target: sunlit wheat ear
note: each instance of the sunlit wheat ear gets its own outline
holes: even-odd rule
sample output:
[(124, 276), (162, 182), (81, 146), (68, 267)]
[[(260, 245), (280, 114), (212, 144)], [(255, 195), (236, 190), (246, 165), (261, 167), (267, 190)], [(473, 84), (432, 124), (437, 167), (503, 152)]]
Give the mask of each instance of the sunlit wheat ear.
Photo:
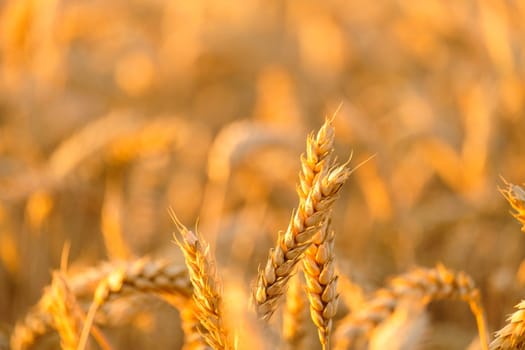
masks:
[(525, 299), (515, 306), (518, 310), (513, 313), (508, 319), (507, 325), (497, 332), (495, 338), (490, 345), (490, 350), (502, 350), (521, 349), (525, 349)]
[(372, 299), (364, 305), (362, 309), (356, 311), (340, 322), (334, 335), (334, 350), (351, 349), (356, 341), (362, 336), (370, 337), (375, 328), (393, 314), (403, 300), (410, 300), (420, 303), (423, 307), (433, 300), (448, 299), (461, 299), (468, 303), (476, 319), (483, 350), (488, 350), (488, 337), (486, 329), (485, 316), (481, 303), (479, 290), (475, 286), (473, 280), (463, 272), (454, 272), (447, 269), (443, 265), (439, 265), (434, 269), (418, 268), (392, 279), (386, 288), (378, 290)]
[(324, 349), (328, 349), (333, 319), (337, 310), (337, 303), (338, 299), (337, 288), (337, 277), (335, 273), (335, 260), (334, 246), (335, 232), (332, 230), (329, 219), (328, 222), (322, 226), (322, 229), (314, 236), (313, 243), (306, 251), (303, 260), (303, 269), (306, 281), (306, 286), (310, 307), (310, 314), (312, 319), (318, 330), (319, 338)]
[(506, 187), (502, 189), (500, 187), (500, 191), (507, 200), (511, 206), (513, 210), (512, 214), (522, 225), (521, 230), (525, 233), (525, 190), (520, 186), (509, 183), (503, 179), (504, 183)]
[(175, 238), (177, 243), (184, 255), (190, 278), (193, 288), (193, 299), (195, 306), (195, 314), (199, 322), (198, 329), (201, 334), (208, 344), (214, 349), (234, 349), (233, 345), (225, 326), (222, 314), (222, 293), (216, 271), (216, 266), (215, 261), (210, 252), (209, 247), (200, 234), (190, 231), (179, 222), (172, 211), (171, 215), (182, 238)]
[(287, 230), (279, 233), (276, 245), (270, 252), (265, 267), (259, 270), (258, 276), (254, 292), (254, 299), (258, 315), (261, 319), (268, 320), (277, 308), (280, 300), (285, 291), (288, 280), (294, 273), (295, 266), (300, 260), (304, 252), (310, 245), (315, 234), (321, 227), (337, 197), (339, 190), (350, 174), (347, 164), (342, 165), (328, 170), (317, 178), (306, 200), (300, 202), (299, 207), (293, 214)]
[[(288, 280), (295, 272), (295, 266), (312, 242), (312, 238), (319, 229), (328, 215), (340, 189), (350, 174), (348, 164), (333, 166), (324, 160), (331, 151), (333, 144), (333, 130), (331, 126), (331, 119), (327, 119), (316, 137), (310, 136), (307, 141), (307, 155), (303, 159), (298, 190), (300, 199), (298, 209), (293, 212), (287, 231), (279, 233), (275, 247), (271, 249), (265, 266), (259, 270), (256, 285), (254, 289), (254, 301), (259, 318), (268, 321), (278, 307), (281, 297), (285, 293)], [(307, 158), (312, 159), (312, 164), (308, 164)]]
[(301, 281), (299, 274), (296, 274), (291, 278), (289, 287), (286, 294), (286, 302), (283, 311), (283, 317), (282, 334), (286, 350), (294, 350), (303, 348), (306, 332), (307, 312), (307, 301), (305, 293), (303, 289), (303, 281)]
[[(332, 157), (335, 132), (332, 123), (334, 118), (326, 119), (324, 124), (316, 134), (312, 133), (308, 136), (307, 140), (306, 153), (301, 155), (301, 171), (299, 175), (299, 184), (297, 191), (300, 201), (306, 200), (316, 178), (324, 168), (328, 168), (333, 161)], [(283, 315), (283, 337), (289, 349), (296, 349), (300, 348), (303, 341), (305, 329), (305, 311), (306, 301), (300, 279), (294, 275), (290, 288), (287, 293), (286, 298), (286, 305)]]

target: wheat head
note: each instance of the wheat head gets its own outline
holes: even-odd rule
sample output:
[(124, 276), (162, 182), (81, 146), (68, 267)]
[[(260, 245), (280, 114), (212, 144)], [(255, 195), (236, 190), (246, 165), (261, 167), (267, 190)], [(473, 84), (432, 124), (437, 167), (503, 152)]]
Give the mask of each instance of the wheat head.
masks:
[(480, 294), (472, 279), (464, 273), (451, 271), (440, 264), (435, 268), (417, 268), (409, 272), (391, 279), (387, 287), (377, 291), (372, 299), (364, 305), (362, 309), (351, 314), (339, 324), (334, 335), (334, 350), (350, 349), (361, 335), (370, 336), (374, 329), (392, 315), (402, 300), (410, 299), (420, 302), (423, 306), (434, 300), (455, 298), (463, 300), (468, 303), (476, 318), (483, 348), (487, 350), (487, 342), (484, 313), (480, 300)]
[(186, 264), (191, 282), (193, 287), (193, 299), (195, 307), (194, 311), (199, 323), (197, 327), (199, 331), (209, 346), (215, 349), (234, 349), (223, 321), (222, 316), (222, 295), (218, 278), (216, 272), (215, 261), (209, 250), (209, 246), (200, 235), (189, 230), (179, 222), (173, 213), (171, 213), (173, 219), (182, 237), (181, 239), (176, 238), (177, 243), (184, 255)]
[[(303, 187), (299, 188), (300, 199), (298, 209), (293, 212), (287, 231), (279, 233), (275, 247), (270, 250), (265, 267), (259, 270), (256, 285), (254, 289), (254, 299), (257, 312), (260, 318), (268, 321), (275, 311), (282, 296), (285, 292), (288, 280), (294, 273), (294, 269), (304, 253), (312, 243), (314, 234), (320, 230), (327, 217), (341, 187), (349, 176), (351, 172), (346, 163), (338, 166), (333, 166), (323, 163), (318, 175), (313, 178), (312, 186), (303, 193)], [(328, 137), (329, 133), (318, 133), (318, 137), (324, 135)], [(325, 144), (331, 145), (330, 141)], [(308, 143), (312, 142), (309, 138)]]
[(513, 313), (508, 319), (507, 325), (497, 332), (495, 338), (490, 345), (490, 350), (500, 350), (523, 349), (525, 348), (525, 299), (515, 306), (518, 310)]

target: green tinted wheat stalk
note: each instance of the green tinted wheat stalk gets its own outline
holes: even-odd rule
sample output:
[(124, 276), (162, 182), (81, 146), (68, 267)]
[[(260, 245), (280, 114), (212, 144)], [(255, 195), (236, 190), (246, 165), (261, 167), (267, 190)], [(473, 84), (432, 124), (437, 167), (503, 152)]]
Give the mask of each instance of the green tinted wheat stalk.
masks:
[(363, 334), (368, 338), (378, 326), (393, 314), (403, 300), (414, 300), (420, 302), (423, 306), (434, 300), (456, 298), (467, 302), (476, 318), (483, 350), (488, 350), (488, 344), (484, 312), (481, 304), (479, 291), (475, 286), (471, 278), (461, 271), (457, 273), (446, 269), (442, 264), (433, 269), (417, 268), (412, 271), (392, 279), (386, 288), (378, 290), (370, 301), (362, 309), (351, 314), (339, 324), (334, 335), (334, 350), (350, 350)]
[(182, 237), (181, 239), (176, 239), (177, 243), (184, 255), (189, 275), (193, 288), (193, 299), (195, 307), (195, 314), (199, 322), (198, 329), (201, 334), (208, 344), (214, 349), (234, 349), (227, 332), (222, 317), (222, 297), (218, 278), (216, 274), (215, 262), (210, 253), (209, 247), (202, 237), (197, 233), (190, 231), (179, 222), (173, 212), (171, 212), (172, 217)]

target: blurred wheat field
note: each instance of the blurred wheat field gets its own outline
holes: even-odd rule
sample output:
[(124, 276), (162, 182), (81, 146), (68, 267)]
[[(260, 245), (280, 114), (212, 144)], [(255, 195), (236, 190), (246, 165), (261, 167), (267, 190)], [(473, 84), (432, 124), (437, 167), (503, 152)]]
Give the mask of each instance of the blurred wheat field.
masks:
[[(285, 313), (303, 309), (309, 300), (283, 303), (272, 321), (270, 334), (265, 339), (249, 306), (259, 267), (263, 266), (280, 230), (286, 230), (292, 210), (298, 206), (295, 190), (307, 133), (320, 128), (325, 117), (333, 114), (335, 158), (342, 164), (353, 151), (350, 168), (375, 155), (351, 174), (331, 212), (340, 299), (334, 328), (388, 282), (390, 276), (454, 276), (470, 291), (478, 288), (491, 340), (524, 296), (525, 272), (525, 240), (498, 187), (525, 182), (525, 3), (518, 1), (474, 0), (409, 2), (386, 0), (369, 3), (350, 1), (151, 1), (88, 1), (0, 0), (0, 349), (7, 349), (16, 322), (25, 318), (52, 280), (59, 297), (47, 300), (50, 309), (71, 312), (71, 333), (79, 335), (95, 289), (75, 282), (75, 275), (98, 280), (93, 265), (109, 271), (117, 261), (132, 261), (126, 268), (145, 280), (149, 273), (169, 279), (174, 284), (152, 295), (120, 297), (110, 284), (94, 324), (113, 349), (178, 348), (196, 349), (203, 344), (198, 337), (190, 344), (194, 315), (166, 293), (185, 297), (192, 293), (183, 274), (185, 258), (171, 236), (175, 230), (168, 207), (190, 228), (197, 221), (198, 230), (210, 245), (221, 282), (226, 325), (239, 348), (272, 349), (295, 336)], [(367, 346), (371, 349), (479, 349), (476, 323), (466, 303), (444, 300), (431, 302), (424, 314), (404, 307), (387, 322)], [(301, 349), (320, 349), (316, 326), (305, 316)], [(34, 349), (67, 348), (64, 339), (53, 333), (38, 340)], [(150, 291), (144, 284), (120, 280), (129, 290)], [(302, 291), (300, 280), (289, 280), (292, 285), (286, 297)], [(405, 283), (393, 278), (391, 288), (405, 288)], [(460, 276), (449, 271), (464, 271), (474, 283)], [(286, 326), (284, 334), (275, 334), (283, 322)], [(403, 333), (407, 342), (393, 343)], [(100, 348), (92, 338), (87, 348)], [(60, 300), (70, 300), (66, 311)], [(503, 194), (521, 195), (515, 190)], [(257, 340), (271, 339), (267, 345)]]

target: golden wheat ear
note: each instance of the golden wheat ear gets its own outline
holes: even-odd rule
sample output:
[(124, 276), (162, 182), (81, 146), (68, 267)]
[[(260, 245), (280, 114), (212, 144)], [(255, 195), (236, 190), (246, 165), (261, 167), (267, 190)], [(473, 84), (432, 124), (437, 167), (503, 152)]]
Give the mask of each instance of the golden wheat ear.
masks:
[[(301, 260), (303, 253), (311, 246), (315, 234), (319, 231), (326, 220), (342, 186), (346, 181), (351, 172), (347, 163), (340, 165), (332, 165), (328, 158), (333, 146), (333, 129), (331, 125), (331, 119), (327, 119), (316, 137), (310, 136), (307, 141), (307, 155), (303, 156), (303, 166), (298, 187), (299, 199), (299, 205), (297, 210), (293, 211), (287, 230), (279, 233), (276, 244), (270, 251), (265, 266), (259, 270), (254, 292), (254, 301), (259, 318), (268, 321), (279, 305), (281, 299), (287, 288), (288, 281), (295, 272), (295, 266)], [(311, 163), (304, 160), (310, 157)]]
[(525, 232), (525, 190), (521, 187), (508, 182), (503, 178), (502, 179), (506, 188), (498, 188), (508, 202), (513, 210), (512, 215), (522, 224), (521, 231)]
[(181, 237), (175, 236), (175, 240), (184, 255), (186, 264), (193, 289), (194, 312), (196, 317), (199, 322), (197, 329), (209, 346), (215, 349), (235, 349), (225, 326), (222, 314), (222, 292), (216, 270), (216, 263), (209, 250), (209, 246), (201, 235), (197, 232), (190, 231), (180, 222), (172, 211), (169, 212), (179, 232)]
[(409, 272), (391, 279), (387, 287), (376, 291), (372, 299), (365, 304), (361, 309), (349, 315), (338, 324), (334, 337), (334, 349), (339, 350), (352, 349), (359, 340), (364, 336), (368, 339), (376, 328), (387, 319), (396, 311), (403, 301), (414, 301), (424, 307), (432, 301), (443, 299), (460, 299), (468, 303), (476, 319), (482, 348), (488, 350), (488, 340), (484, 310), (481, 304), (480, 293), (471, 278), (463, 272), (454, 272), (439, 264), (436, 268), (417, 268)]
[(523, 300), (515, 306), (518, 310), (509, 316), (507, 325), (497, 332), (495, 338), (490, 345), (490, 350), (500, 350), (523, 349), (525, 348), (525, 300)]

